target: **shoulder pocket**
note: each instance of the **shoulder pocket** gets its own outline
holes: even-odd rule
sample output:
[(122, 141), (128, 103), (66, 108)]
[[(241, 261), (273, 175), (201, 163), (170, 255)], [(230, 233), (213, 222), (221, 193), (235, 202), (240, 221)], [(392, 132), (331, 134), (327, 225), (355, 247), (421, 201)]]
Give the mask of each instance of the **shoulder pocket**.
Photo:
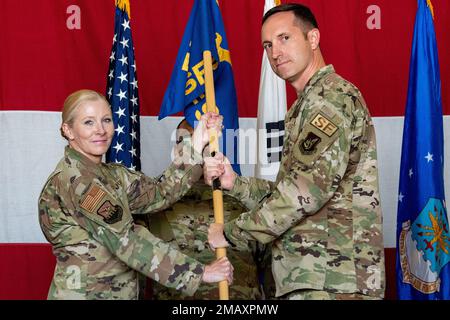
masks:
[(124, 209), (120, 203), (112, 197), (109, 193), (96, 183), (92, 183), (86, 190), (80, 199), (79, 206), (83, 214), (89, 219), (113, 231), (120, 232), (132, 221), (132, 217), (129, 215), (128, 211)]
[(342, 134), (342, 127), (341, 129), (342, 119), (337, 115), (333, 114), (326, 109), (321, 109), (319, 112), (315, 113), (311, 120), (306, 123), (302, 129), (301, 133), (298, 138), (293, 151), (295, 158), (304, 164), (309, 166), (319, 158), (336, 140)]

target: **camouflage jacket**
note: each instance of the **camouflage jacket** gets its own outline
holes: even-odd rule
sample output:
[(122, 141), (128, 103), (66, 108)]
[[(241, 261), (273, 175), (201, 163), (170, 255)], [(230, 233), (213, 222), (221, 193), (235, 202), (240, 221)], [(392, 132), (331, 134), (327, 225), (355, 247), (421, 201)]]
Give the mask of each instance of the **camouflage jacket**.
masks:
[(244, 247), (248, 239), (256, 239), (263, 243), (272, 243), (272, 270), (278, 297), (298, 289), (313, 289), (339, 293), (357, 293), (383, 298), (385, 285), (384, 254), (382, 231), (382, 217), (379, 194), (376, 146), (374, 127), (365, 103), (358, 89), (335, 73), (333, 66), (329, 65), (318, 71), (309, 81), (298, 99), (286, 115), (285, 122), (286, 131), (279, 174), (274, 183), (254, 178), (239, 177), (230, 193), (252, 210), (244, 213), (237, 219), (225, 225), (226, 237), (238, 247)]
[(132, 171), (119, 164), (96, 164), (70, 147), (66, 147), (65, 155), (47, 181), (39, 198), (39, 219), (41, 228), (48, 241), (52, 244), (57, 263), (48, 296), (49, 299), (136, 299), (138, 294), (137, 271), (167, 286), (172, 287), (189, 295), (193, 294), (199, 286), (204, 269), (204, 265), (174, 249), (168, 244), (155, 237), (144, 227), (134, 224), (132, 214), (150, 212), (168, 207), (185, 194), (202, 173), (200, 164), (201, 155), (192, 152), (190, 141), (178, 146), (176, 152), (177, 156), (158, 181), (137, 172)]
[[(156, 236), (168, 242), (185, 254), (205, 264), (212, 262), (216, 259), (214, 251), (210, 250), (207, 243), (207, 231), (210, 223), (214, 222), (214, 213), (211, 187), (200, 181), (191, 188), (187, 194), (170, 208), (158, 213), (149, 215), (149, 230)], [(234, 280), (229, 289), (229, 299), (234, 300), (241, 299), (252, 300), (261, 298), (259, 287), (257, 264), (264, 247), (252, 240), (246, 249), (242, 251), (227, 249), (227, 256), (234, 268)], [(248, 210), (240, 202), (229, 196), (224, 195), (224, 221), (229, 221), (237, 217), (243, 212)], [(157, 283), (153, 283), (153, 299), (187, 299), (186, 295), (176, 290), (162, 286)], [(217, 284), (202, 283), (192, 298), (202, 300), (219, 300)]]

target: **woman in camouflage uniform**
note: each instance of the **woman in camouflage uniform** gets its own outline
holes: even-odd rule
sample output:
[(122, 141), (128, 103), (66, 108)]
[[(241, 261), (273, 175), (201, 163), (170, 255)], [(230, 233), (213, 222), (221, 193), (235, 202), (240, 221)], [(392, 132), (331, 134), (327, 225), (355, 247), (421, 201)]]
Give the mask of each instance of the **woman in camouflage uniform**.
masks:
[(194, 294), (201, 282), (232, 281), (233, 268), (226, 258), (206, 266), (174, 249), (142, 227), (133, 222), (132, 214), (150, 212), (168, 207), (185, 194), (201, 174), (201, 151), (208, 141), (207, 128), (220, 127), (221, 121), (217, 116), (210, 114), (204, 116), (191, 140), (187, 139), (177, 147), (175, 159), (158, 181), (137, 172), (129, 170), (120, 164), (104, 164), (101, 159), (109, 147), (114, 133), (111, 109), (104, 96), (89, 90), (80, 90), (70, 95), (65, 101), (62, 116), (61, 134), (69, 141), (64, 156), (46, 182), (39, 198), (39, 219), (42, 231), (52, 246), (57, 262), (48, 297), (50, 299), (138, 299), (138, 271), (164, 285), (181, 291), (189, 295)]

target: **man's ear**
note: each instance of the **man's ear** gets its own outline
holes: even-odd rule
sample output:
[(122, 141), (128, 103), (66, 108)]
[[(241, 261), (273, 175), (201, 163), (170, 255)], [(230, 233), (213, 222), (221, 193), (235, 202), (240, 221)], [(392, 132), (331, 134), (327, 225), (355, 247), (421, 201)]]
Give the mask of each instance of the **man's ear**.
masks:
[(319, 29), (315, 28), (309, 31), (307, 35), (308, 40), (310, 43), (312, 49), (315, 50), (319, 48), (320, 40), (320, 33)]
[(74, 138), (74, 136), (70, 127), (67, 123), (63, 123), (62, 125), (62, 129), (65, 136), (68, 140), (73, 140)]

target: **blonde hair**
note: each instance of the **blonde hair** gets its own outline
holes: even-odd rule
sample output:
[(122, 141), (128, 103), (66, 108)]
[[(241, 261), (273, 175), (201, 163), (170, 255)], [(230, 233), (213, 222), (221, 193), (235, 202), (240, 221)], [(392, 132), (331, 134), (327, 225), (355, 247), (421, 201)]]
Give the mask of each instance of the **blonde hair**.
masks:
[(95, 91), (86, 89), (82, 89), (74, 92), (65, 99), (62, 111), (62, 121), (60, 129), (60, 132), (63, 138), (67, 139), (63, 131), (62, 125), (65, 123), (72, 127), (75, 116), (75, 112), (78, 107), (84, 103), (90, 101), (95, 101), (102, 100), (109, 105), (109, 103), (105, 97), (101, 94)]

